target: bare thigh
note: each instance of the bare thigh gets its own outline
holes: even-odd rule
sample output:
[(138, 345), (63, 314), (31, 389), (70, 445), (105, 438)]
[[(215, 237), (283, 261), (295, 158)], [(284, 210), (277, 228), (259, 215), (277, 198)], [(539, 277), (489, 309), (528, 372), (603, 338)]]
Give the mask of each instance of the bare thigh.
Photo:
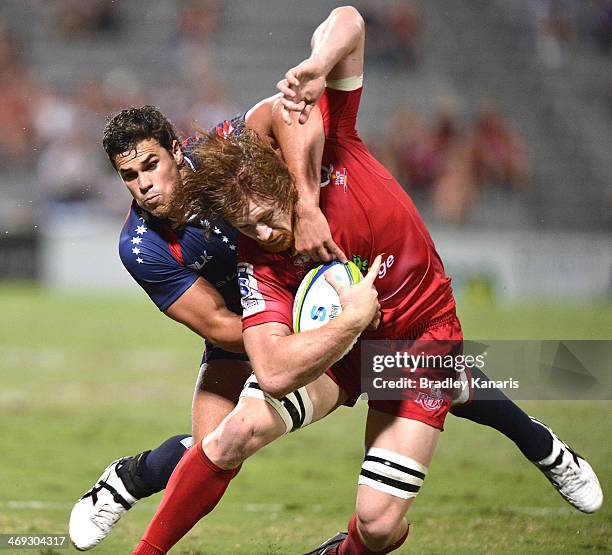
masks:
[(199, 441), (214, 430), (229, 413), (233, 410), (237, 403), (244, 384), (251, 372), (251, 366), (249, 362), (237, 360), (229, 360), (217, 359), (202, 365), (197, 380), (192, 405), (192, 434), (195, 442)]
[[(238, 466), (247, 458), (263, 447), (286, 433), (286, 426), (283, 420), (273, 407), (264, 400), (250, 397), (241, 397), (235, 409), (228, 414), (214, 431), (206, 436), (202, 442), (203, 448), (210, 460), (222, 468), (233, 468)], [(320, 420), (337, 408), (346, 400), (346, 394), (325, 374), (305, 387), (313, 405), (313, 422)]]

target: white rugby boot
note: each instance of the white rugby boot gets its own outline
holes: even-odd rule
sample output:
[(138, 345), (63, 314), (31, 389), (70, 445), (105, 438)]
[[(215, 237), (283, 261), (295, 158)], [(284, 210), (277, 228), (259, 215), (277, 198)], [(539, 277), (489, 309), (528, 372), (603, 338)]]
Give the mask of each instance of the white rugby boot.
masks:
[(126, 457), (112, 462), (104, 471), (93, 487), (80, 498), (71, 511), (69, 526), (69, 535), (72, 543), (79, 551), (85, 551), (94, 547), (110, 534), (114, 526), (137, 501), (127, 490), (117, 470), (132, 457)]
[(603, 493), (596, 474), (588, 462), (574, 451), (565, 443), (556, 436), (550, 428), (535, 418), (529, 417), (535, 422), (546, 428), (552, 436), (552, 451), (548, 457), (534, 463), (542, 472), (567, 502), (577, 509), (585, 513), (594, 513), (601, 508), (603, 501)]

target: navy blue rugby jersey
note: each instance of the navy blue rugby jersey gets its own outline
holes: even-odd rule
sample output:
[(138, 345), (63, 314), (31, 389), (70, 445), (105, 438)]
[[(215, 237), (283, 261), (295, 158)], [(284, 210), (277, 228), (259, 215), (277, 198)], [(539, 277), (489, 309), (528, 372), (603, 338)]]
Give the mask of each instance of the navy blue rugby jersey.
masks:
[[(223, 297), (228, 308), (237, 314), (242, 314), (237, 278), (237, 264), (236, 253), (238, 232), (224, 220), (196, 222), (181, 229), (173, 229), (167, 221), (155, 217), (141, 208), (133, 201), (120, 236), (119, 251), (122, 262), (128, 271), (163, 312), (170, 306), (201, 276), (213, 285)], [(244, 114), (218, 124), (214, 129), (219, 135), (227, 138), (233, 134), (240, 135), (244, 126)], [(189, 137), (181, 144), (186, 163), (194, 170), (198, 163), (193, 151), (200, 138)]]
[(213, 285), (223, 297), (229, 309), (241, 315), (240, 298), (237, 279), (236, 253), (238, 232), (224, 221), (211, 222), (205, 221), (179, 229), (173, 229), (169, 222), (155, 217), (141, 208), (133, 201), (120, 236), (119, 251), (122, 262), (131, 275), (147, 293), (160, 310), (164, 311), (170, 306), (201, 276)]
[[(238, 315), (242, 314), (237, 275), (237, 259), (236, 255), (238, 232), (222, 219), (211, 221), (196, 221), (180, 229), (173, 229), (168, 221), (157, 218), (138, 206), (133, 200), (120, 236), (119, 247), (120, 257), (126, 269), (162, 311), (168, 308), (201, 276), (214, 286), (222, 296), (229, 310)], [(246, 354), (228, 352), (205, 341), (205, 349), (202, 363), (217, 359), (229, 359), (248, 360)], [(228, 137), (232, 134), (240, 134), (244, 125), (244, 115), (219, 123), (214, 129), (221, 136)], [(194, 170), (198, 162), (193, 150), (199, 139), (195, 137), (190, 137), (181, 144), (187, 164)]]

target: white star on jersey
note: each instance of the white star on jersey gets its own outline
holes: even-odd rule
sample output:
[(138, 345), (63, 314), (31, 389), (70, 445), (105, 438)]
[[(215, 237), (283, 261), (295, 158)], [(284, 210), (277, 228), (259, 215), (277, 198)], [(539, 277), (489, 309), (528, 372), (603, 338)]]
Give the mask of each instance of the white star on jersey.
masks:
[(147, 232), (147, 228), (143, 225), (139, 225), (136, 230), (136, 233), (139, 234), (143, 234)]
[(142, 258), (139, 257), (136, 259), (139, 264), (143, 263), (144, 262)]
[(139, 248), (138, 247), (134, 247), (132, 250), (133, 253), (138, 255), (141, 252)]
[(221, 234), (221, 229), (220, 229), (217, 227), (216, 226), (213, 230), (214, 233), (217, 234)]
[(229, 245), (230, 250), (234, 251), (235, 249), (236, 251), (236, 245), (232, 244)]
[(228, 237), (224, 235), (222, 238), (222, 242), (226, 243), (230, 242), (229, 241)]
[(131, 243), (134, 244), (138, 245), (139, 244), (142, 242), (142, 238), (140, 237), (134, 237), (131, 239)]

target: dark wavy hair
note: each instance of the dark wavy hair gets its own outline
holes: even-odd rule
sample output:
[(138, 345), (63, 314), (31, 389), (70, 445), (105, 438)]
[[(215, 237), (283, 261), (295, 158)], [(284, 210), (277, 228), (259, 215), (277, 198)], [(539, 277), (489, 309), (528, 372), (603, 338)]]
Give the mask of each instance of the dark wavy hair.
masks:
[(132, 151), (140, 141), (154, 138), (162, 147), (171, 152), (173, 141), (179, 139), (173, 123), (157, 108), (149, 105), (140, 107), (131, 107), (121, 111), (108, 120), (103, 132), (102, 145), (112, 165), (116, 170), (115, 157), (120, 154)]
[(246, 215), (249, 200), (253, 200), (264, 206), (272, 206), (281, 211), (289, 210), (292, 214), (298, 197), (293, 177), (288, 168), (277, 155), (270, 145), (249, 128), (244, 127), (239, 135), (235, 135), (225, 138), (214, 131), (205, 134), (194, 148), (192, 155), (198, 161), (196, 171), (187, 176), (175, 187), (171, 199), (171, 213), (210, 219), (218, 215), (234, 225)]

